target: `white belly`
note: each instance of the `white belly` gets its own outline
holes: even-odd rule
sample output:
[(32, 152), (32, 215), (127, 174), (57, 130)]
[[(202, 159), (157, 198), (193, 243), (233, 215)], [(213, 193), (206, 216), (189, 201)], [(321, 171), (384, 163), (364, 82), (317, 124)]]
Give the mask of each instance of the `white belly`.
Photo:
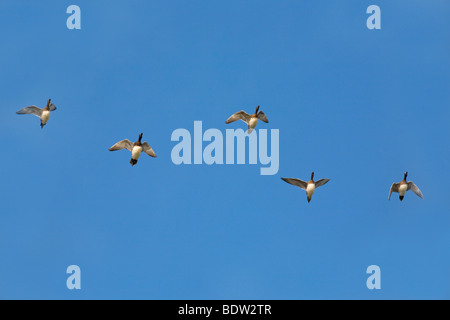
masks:
[(248, 124), (251, 129), (254, 129), (256, 127), (258, 120), (257, 118), (252, 118), (250, 119)]
[(247, 133), (249, 134), (253, 131), (257, 124), (258, 120), (257, 118), (250, 118), (249, 122), (248, 123), (248, 129)]
[(311, 197), (313, 194), (315, 190), (315, 184), (311, 183), (308, 183), (307, 185), (306, 192), (308, 197)]
[(50, 117), (50, 111), (43, 111), (40, 118), (42, 123), (43, 124), (45, 125), (48, 121)]
[(140, 156), (142, 151), (142, 147), (140, 146), (134, 146), (132, 150), (132, 159), (137, 160), (138, 160)]
[(399, 194), (400, 196), (404, 196), (407, 190), (407, 184), (403, 184), (405, 185), (400, 185), (399, 188)]

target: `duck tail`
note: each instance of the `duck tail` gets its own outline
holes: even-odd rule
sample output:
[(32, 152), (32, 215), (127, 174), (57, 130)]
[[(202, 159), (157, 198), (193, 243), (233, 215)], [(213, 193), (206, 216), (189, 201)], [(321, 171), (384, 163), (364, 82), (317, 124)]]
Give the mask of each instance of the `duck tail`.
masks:
[(133, 166), (137, 164), (138, 160), (132, 159), (131, 158), (130, 163), (132, 166)]

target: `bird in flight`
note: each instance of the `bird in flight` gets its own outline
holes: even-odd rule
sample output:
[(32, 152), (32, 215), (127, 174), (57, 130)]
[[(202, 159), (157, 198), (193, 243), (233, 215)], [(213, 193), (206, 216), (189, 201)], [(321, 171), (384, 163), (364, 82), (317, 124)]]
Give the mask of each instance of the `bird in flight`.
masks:
[(253, 131), (256, 126), (258, 122), (258, 120), (261, 120), (267, 123), (269, 122), (265, 114), (261, 111), (259, 111), (260, 106), (258, 105), (254, 114), (250, 115), (245, 112), (246, 111), (241, 111), (237, 112), (228, 118), (225, 123), (227, 124), (240, 120), (244, 121), (248, 126), (248, 130), (247, 133), (249, 134)]
[(147, 142), (141, 143), (142, 138), (143, 134), (141, 133), (139, 136), (139, 140), (134, 143), (133, 143), (127, 139), (121, 141), (112, 146), (109, 150), (110, 151), (115, 151), (125, 149), (129, 150), (132, 154), (131, 161), (130, 159), (130, 164), (133, 166), (137, 164), (139, 158), (143, 150), (147, 155), (148, 155), (152, 157), (156, 157), (156, 154)]
[(424, 198), (419, 188), (411, 181), (407, 182), (406, 180), (407, 178), (408, 172), (404, 172), (404, 179), (398, 183), (393, 183), (390, 189), (389, 194), (388, 200), (390, 200), (392, 192), (396, 192), (399, 193), (399, 198), (402, 202), (406, 192), (407, 191), (411, 190), (412, 191), (418, 196), (423, 199)]
[(30, 106), (23, 108), (15, 113), (22, 115), (25, 114), (32, 114), (40, 118), (41, 122), (41, 128), (43, 128), (47, 123), (50, 117), (50, 112), (54, 111), (57, 109), (55, 105), (51, 103), (51, 99), (48, 99), (47, 106), (42, 109), (36, 106)]
[(310, 181), (306, 182), (299, 179), (293, 178), (280, 178), (284, 181), (295, 186), (299, 187), (304, 190), (306, 191), (307, 198), (308, 202), (310, 202), (313, 194), (314, 194), (316, 188), (317, 188), (327, 183), (331, 179), (322, 179), (315, 181), (314, 180), (314, 172), (312, 172)]

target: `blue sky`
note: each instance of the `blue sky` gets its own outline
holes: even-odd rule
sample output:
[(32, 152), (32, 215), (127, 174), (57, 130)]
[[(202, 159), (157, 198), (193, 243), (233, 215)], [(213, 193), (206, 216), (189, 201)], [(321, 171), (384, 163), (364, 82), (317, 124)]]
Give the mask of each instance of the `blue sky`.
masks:
[[(449, 166), (450, 38), (449, 1), (269, 1), (243, 0), (211, 1), (51, 1), (39, 2), (5, 0), (0, 3), (1, 48), (0, 54), (1, 128), (0, 299), (450, 299), (450, 222), (448, 192)], [(226, 125), (225, 120), (237, 110), (251, 112), (259, 104), (271, 122), (257, 124), (259, 129), (280, 129), (280, 167), (277, 176), (260, 176), (260, 165), (173, 165), (170, 155), (175, 143), (170, 138), (173, 131), (181, 127), (193, 132), (194, 120), (203, 121), (203, 129), (245, 128), (243, 122)], [(108, 152), (108, 148), (121, 139), (136, 140), (141, 131), (159, 157), (155, 159), (143, 155), (136, 167), (129, 166), (129, 151)], [(311, 171), (332, 181), (318, 190), (308, 205), (304, 191), (282, 182), (281, 177), (308, 179)], [(400, 181), (405, 170), (423, 192), (424, 201), (409, 192), (403, 202), (387, 198), (391, 182)], [(17, 116), (14, 112), (32, 103), (42, 107), (49, 97), (58, 108), (42, 131), (35, 116)], [(66, 8), (73, 3), (81, 6), (82, 30), (66, 29)], [(65, 269), (72, 263), (81, 267), (81, 291), (67, 290)], [(381, 6), (382, 30), (367, 30), (367, 6), (374, 4)], [(368, 291), (366, 268), (371, 265), (381, 266), (381, 291)]]

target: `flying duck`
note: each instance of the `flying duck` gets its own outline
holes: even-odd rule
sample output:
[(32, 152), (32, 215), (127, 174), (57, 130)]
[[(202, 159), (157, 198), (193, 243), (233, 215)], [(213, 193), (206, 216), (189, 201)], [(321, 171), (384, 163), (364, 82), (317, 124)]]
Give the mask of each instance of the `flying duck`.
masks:
[(312, 172), (311, 175), (311, 180), (307, 182), (294, 178), (281, 178), (281, 179), (290, 184), (297, 186), (306, 191), (307, 197), (308, 202), (310, 202), (313, 194), (315, 191), (315, 189), (327, 183), (331, 179), (321, 179), (317, 181), (314, 181), (314, 172)]
[(391, 200), (390, 199), (392, 192), (396, 192), (399, 193), (399, 197), (400, 201), (402, 201), (405, 195), (406, 191), (412, 190), (416, 195), (423, 199), (424, 198), (419, 188), (411, 181), (407, 182), (406, 180), (408, 173), (409, 172), (405, 172), (404, 175), (404, 179), (398, 183), (393, 183), (390, 189), (389, 194), (388, 200)]
[(109, 150), (110, 151), (115, 151), (125, 149), (129, 150), (132, 154), (131, 158), (130, 163), (132, 166), (136, 165), (140, 156), (142, 151), (143, 151), (148, 155), (152, 157), (156, 157), (156, 154), (147, 142), (141, 143), (142, 138), (143, 134), (142, 133), (139, 135), (139, 139), (137, 142), (133, 143), (127, 139), (121, 141), (112, 146)]
[(256, 126), (259, 119), (260, 120), (261, 120), (267, 123), (268, 123), (268, 120), (265, 114), (261, 111), (259, 111), (260, 106), (258, 105), (254, 114), (250, 115), (248, 114), (244, 111), (240, 111), (234, 114), (230, 117), (227, 119), (225, 123), (227, 124), (240, 120), (244, 121), (248, 126), (248, 130), (247, 133), (250, 134)]
[(43, 109), (39, 108), (36, 106), (29, 106), (22, 109), (16, 112), (16, 113), (21, 115), (24, 114), (31, 114), (35, 115), (39, 117), (41, 121), (41, 129), (45, 126), (48, 121), (50, 117), (50, 112), (54, 111), (57, 109), (55, 105), (51, 103), (51, 99), (48, 99), (47, 105)]

